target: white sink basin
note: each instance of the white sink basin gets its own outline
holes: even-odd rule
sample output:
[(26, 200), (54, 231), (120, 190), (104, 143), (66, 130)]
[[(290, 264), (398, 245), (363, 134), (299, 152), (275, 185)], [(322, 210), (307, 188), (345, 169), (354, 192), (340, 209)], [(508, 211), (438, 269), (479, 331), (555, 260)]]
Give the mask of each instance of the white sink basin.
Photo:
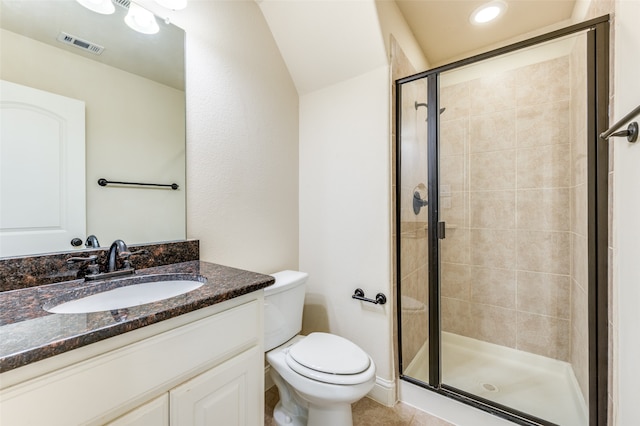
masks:
[(184, 294), (194, 290), (202, 286), (203, 282), (188, 280), (170, 280), (166, 281), (158, 281), (136, 284), (120, 287), (81, 298), (62, 303), (49, 308), (45, 307), (48, 312), (62, 314), (73, 314), (115, 310), (154, 302)]

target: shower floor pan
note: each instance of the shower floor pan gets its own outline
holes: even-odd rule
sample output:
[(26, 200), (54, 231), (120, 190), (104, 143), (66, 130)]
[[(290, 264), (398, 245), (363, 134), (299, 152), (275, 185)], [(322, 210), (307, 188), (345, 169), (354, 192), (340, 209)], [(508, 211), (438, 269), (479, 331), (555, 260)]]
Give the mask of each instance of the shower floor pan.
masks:
[[(587, 408), (571, 366), (569, 363), (497, 345), (450, 333), (443, 332), (442, 337), (442, 383), (563, 426), (584, 426), (588, 424)], [(405, 371), (405, 375), (428, 383), (428, 352), (426, 342)]]

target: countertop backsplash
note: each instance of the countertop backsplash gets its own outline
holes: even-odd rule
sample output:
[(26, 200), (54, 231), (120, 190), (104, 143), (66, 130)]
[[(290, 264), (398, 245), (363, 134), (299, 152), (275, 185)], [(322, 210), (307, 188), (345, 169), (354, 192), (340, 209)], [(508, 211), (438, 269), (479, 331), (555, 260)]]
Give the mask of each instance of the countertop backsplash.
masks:
[[(0, 258), (0, 292), (8, 291), (73, 280), (83, 277), (85, 265), (76, 264), (67, 264), (66, 259), (74, 256), (87, 257), (94, 254), (98, 256), (97, 263), (105, 266), (109, 247), (102, 247), (94, 250), (78, 250), (31, 256)], [(133, 244), (128, 246), (132, 251), (147, 250), (147, 254), (141, 254), (131, 258), (132, 266), (136, 269), (142, 269), (195, 260), (199, 260), (199, 240), (163, 242), (148, 244)]]

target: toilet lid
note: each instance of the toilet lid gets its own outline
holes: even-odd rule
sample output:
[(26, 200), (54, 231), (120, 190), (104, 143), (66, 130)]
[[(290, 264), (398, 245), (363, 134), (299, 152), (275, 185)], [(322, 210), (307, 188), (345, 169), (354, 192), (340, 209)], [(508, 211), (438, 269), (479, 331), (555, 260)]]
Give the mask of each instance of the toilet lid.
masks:
[(290, 347), (288, 354), (294, 361), (303, 366), (323, 373), (343, 375), (349, 375), (361, 373), (369, 367), (370, 363), (370, 358), (362, 349), (350, 341), (339, 336), (325, 333), (311, 333), (304, 339)]

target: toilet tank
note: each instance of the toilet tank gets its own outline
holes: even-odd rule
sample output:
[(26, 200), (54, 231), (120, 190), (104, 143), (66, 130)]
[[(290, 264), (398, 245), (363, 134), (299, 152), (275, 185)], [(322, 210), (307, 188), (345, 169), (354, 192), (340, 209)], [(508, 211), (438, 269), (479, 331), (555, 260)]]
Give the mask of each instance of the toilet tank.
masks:
[(302, 317), (305, 293), (305, 285), (308, 275), (307, 273), (287, 270), (271, 274), (276, 280), (274, 284), (264, 289), (264, 336), (265, 352), (279, 346), (298, 334), (302, 328)]

